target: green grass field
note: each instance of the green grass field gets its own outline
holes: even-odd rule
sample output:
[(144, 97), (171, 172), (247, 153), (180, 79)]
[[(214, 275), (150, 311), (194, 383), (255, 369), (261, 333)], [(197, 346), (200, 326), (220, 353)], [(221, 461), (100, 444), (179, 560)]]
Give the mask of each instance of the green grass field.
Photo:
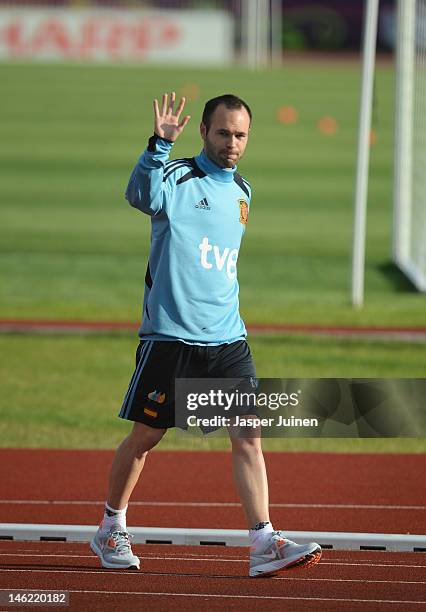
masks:
[[(45, 66), (18, 64), (0, 65), (0, 78), (3, 85), (0, 106), (0, 317), (138, 320), (149, 244), (149, 219), (128, 206), (123, 195), (131, 169), (152, 132), (151, 99), (164, 91), (197, 84), (201, 98), (187, 104), (192, 120), (174, 150), (173, 157), (190, 156), (199, 151), (198, 123), (204, 100), (220, 93), (234, 92), (248, 100), (255, 114), (250, 143), (239, 170), (253, 185), (252, 209), (239, 261), (241, 311), (246, 322), (415, 325), (426, 325), (425, 301), (390, 266), (392, 201), (393, 113), (393, 71), (391, 65), (378, 67), (375, 90), (375, 127), (379, 138), (372, 150), (369, 199), (365, 307), (357, 312), (349, 304), (350, 285), (353, 187), (360, 72), (358, 64), (299, 64), (275, 71), (164, 69), (139, 67)], [(0, 338), (2, 391), (1, 402), (1, 446), (114, 446), (127, 426), (114, 417), (131, 372), (135, 340), (128, 337), (68, 338), (7, 336)], [(400, 377), (425, 376), (426, 350), (424, 345), (300, 338), (256, 339), (251, 340), (260, 376), (365, 376)], [(356, 448), (415, 450), (424, 449), (421, 441), (354, 442)], [(275, 120), (278, 107), (292, 105), (299, 111), (298, 123), (283, 126)], [(325, 137), (316, 127), (317, 121), (328, 114), (338, 120), (336, 134)], [(308, 448), (350, 448), (349, 441), (310, 441)]]
[[(131, 425), (116, 417), (118, 412), (134, 366), (135, 339), (127, 335), (117, 336), (41, 336), (11, 335), (0, 337), (0, 352), (6, 357), (0, 361), (0, 378), (2, 382), (2, 417), (0, 421), (0, 446), (45, 447), (115, 447)], [(410, 347), (396, 343), (377, 343), (369, 345), (357, 341), (349, 342), (341, 340), (284, 337), (280, 338), (252, 338), (250, 342), (260, 377), (354, 377), (384, 376), (397, 372), (397, 376), (421, 376), (422, 345)], [(293, 449), (426, 452), (426, 440), (402, 439), (339, 440), (315, 439), (296, 440), (270, 439), (264, 441), (265, 449)], [(211, 437), (202, 440), (171, 433), (161, 443), (161, 448), (223, 448), (228, 445), (226, 439)]]

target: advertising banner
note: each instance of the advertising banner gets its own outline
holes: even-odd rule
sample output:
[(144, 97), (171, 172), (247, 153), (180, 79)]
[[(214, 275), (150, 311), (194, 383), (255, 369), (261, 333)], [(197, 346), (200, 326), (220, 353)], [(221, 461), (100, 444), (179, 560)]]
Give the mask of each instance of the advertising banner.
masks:
[(27, 59), (42, 61), (139, 62), (145, 63), (218, 65), (227, 63), (233, 58), (233, 17), (224, 11), (210, 10), (168, 10), (160, 11), (93, 9), (8, 9), (0, 9), (0, 60)]

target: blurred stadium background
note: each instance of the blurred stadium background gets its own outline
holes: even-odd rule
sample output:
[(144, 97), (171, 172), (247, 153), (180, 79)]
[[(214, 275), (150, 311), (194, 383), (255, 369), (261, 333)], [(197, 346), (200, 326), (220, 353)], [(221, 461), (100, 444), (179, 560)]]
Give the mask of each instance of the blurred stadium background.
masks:
[[(251, 141), (239, 171), (253, 184), (252, 210), (239, 261), (241, 312), (248, 325), (273, 325), (426, 328), (425, 296), (417, 292), (391, 261), (392, 235), (396, 2), (380, 1), (371, 149), (364, 308), (355, 310), (350, 302), (353, 199), (360, 87), (360, 55), (364, 0), (278, 0), (259, 4), (251, 0), (213, 1), (10, 1), (0, 0), (0, 134), (1, 319), (135, 322), (139, 320), (150, 231), (149, 219), (126, 205), (123, 195), (131, 169), (152, 131), (151, 99), (173, 89), (186, 96), (192, 120), (174, 150), (174, 157), (191, 156), (200, 150), (198, 123), (206, 99), (229, 91), (247, 99), (254, 113)], [(0, 336), (1, 356), (0, 445), (7, 446), (113, 447), (128, 427), (115, 418), (132, 371), (136, 332), (117, 332), (65, 335), (7, 333)], [(426, 349), (418, 336), (410, 338), (316, 336), (290, 332), (249, 336), (260, 377), (424, 377)], [(281, 448), (360, 450), (425, 450), (424, 440), (273, 440)], [(188, 444), (172, 435), (162, 446)]]

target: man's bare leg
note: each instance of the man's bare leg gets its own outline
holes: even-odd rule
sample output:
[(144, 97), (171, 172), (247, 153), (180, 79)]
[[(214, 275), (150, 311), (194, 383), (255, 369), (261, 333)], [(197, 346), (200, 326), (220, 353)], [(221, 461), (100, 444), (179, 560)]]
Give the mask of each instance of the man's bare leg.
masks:
[(166, 431), (166, 429), (158, 429), (150, 427), (144, 424), (135, 422), (132, 431), (121, 443), (116, 452), (111, 469), (109, 481), (109, 490), (107, 502), (108, 506), (115, 509), (120, 510), (126, 507), (129, 501), (130, 497), (143, 469), (146, 457), (148, 453), (161, 439)]
[(262, 576), (273, 575), (280, 571), (294, 567), (309, 567), (318, 563), (321, 557), (321, 548), (315, 541), (302, 545), (290, 541), (279, 532), (274, 530), (269, 519), (269, 503), (267, 475), (261, 445), (261, 437), (239, 437), (237, 430), (230, 427), (230, 436), (232, 445), (233, 469), (235, 483), (244, 510), (246, 515), (249, 528), (250, 552), (250, 563), (249, 576)]
[(110, 476), (108, 500), (105, 506), (104, 516), (99, 528), (90, 544), (92, 551), (100, 558), (102, 567), (124, 569), (133, 568), (140, 569), (140, 560), (132, 552), (126, 521), (127, 504), (143, 468), (147, 454), (161, 439), (166, 430), (152, 428), (140, 423), (135, 423), (131, 432), (121, 443), (116, 452), (111, 469)]
[(231, 428), (230, 433), (230, 437), (232, 445), (232, 457), (234, 481), (246, 516), (249, 528), (253, 527), (257, 524), (263, 522), (269, 522), (269, 504), (268, 483), (265, 463), (261, 446), (261, 437), (256, 437), (248, 438), (240, 437)]

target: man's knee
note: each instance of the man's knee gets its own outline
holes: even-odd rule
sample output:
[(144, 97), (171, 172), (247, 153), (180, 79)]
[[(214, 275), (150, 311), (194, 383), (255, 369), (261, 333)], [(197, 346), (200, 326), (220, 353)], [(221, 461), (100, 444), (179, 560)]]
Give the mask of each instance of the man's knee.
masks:
[(153, 428), (141, 423), (135, 422), (132, 431), (129, 436), (129, 440), (134, 447), (136, 456), (141, 456), (149, 451), (159, 443), (166, 431), (166, 429)]
[(254, 437), (234, 436), (236, 437), (231, 437), (232, 451), (237, 453), (244, 454), (262, 453), (261, 442), (261, 437)]

